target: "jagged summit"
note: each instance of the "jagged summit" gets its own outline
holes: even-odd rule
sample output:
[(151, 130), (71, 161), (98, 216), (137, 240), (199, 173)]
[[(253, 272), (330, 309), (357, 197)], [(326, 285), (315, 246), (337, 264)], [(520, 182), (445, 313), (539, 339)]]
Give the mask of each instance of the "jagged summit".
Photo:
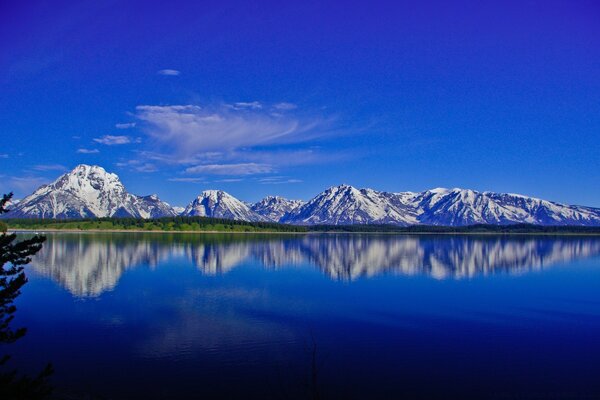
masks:
[(254, 221), (266, 221), (267, 219), (253, 211), (246, 204), (227, 193), (221, 190), (205, 190), (185, 208), (182, 215), (187, 216), (201, 216), (239, 220)]
[(405, 225), (417, 223), (413, 210), (405, 206), (403, 200), (406, 194), (397, 194), (385, 192), (378, 192), (371, 189), (358, 189), (350, 185), (345, 184), (331, 187), (318, 195), (305, 204), (284, 217), (283, 222), (303, 224), (365, 224), (369, 223), (376, 224), (398, 224)]
[(329, 188), (302, 206), (283, 218), (284, 222), (296, 224), (363, 224), (367, 223), (405, 225), (419, 224), (456, 226), (476, 224), (503, 224), (526, 223), (545, 225), (600, 225), (600, 209), (587, 207), (566, 205), (521, 195), (478, 191), (458, 188), (449, 189), (437, 188), (418, 193), (408, 192), (395, 193), (381, 192), (370, 189), (357, 189), (347, 184)]
[(387, 192), (364, 188), (360, 189), (347, 184), (330, 187), (307, 202), (286, 199), (279, 196), (268, 196), (255, 204), (245, 203), (221, 190), (205, 190), (184, 209), (175, 209), (159, 199), (157, 195), (138, 196), (128, 193), (116, 174), (108, 172), (100, 166), (80, 164), (50, 184), (42, 186), (18, 203), (12, 202), (10, 211), (3, 218), (74, 218), (97, 217), (128, 217), (147, 218), (178, 215), (215, 217), (251, 221), (265, 221), (307, 225), (320, 224), (379, 224), (412, 225), (419, 224), (457, 226), (476, 224), (503, 224), (526, 223), (544, 225), (569, 225), (600, 226), (600, 208), (567, 205), (518, 194), (474, 191), (470, 189), (452, 188), (436, 188), (419, 192)]
[(94, 165), (79, 164), (71, 171), (62, 175), (51, 184), (41, 186), (32, 194), (21, 201), (5, 216), (9, 218), (55, 218), (59, 219), (72, 218), (103, 217), (129, 217), (146, 218), (176, 215), (170, 206), (154, 196), (141, 197), (128, 193), (116, 174), (107, 172), (104, 168)]
[(273, 222), (278, 222), (287, 214), (304, 204), (304, 202), (300, 200), (289, 200), (279, 196), (268, 196), (253, 205), (250, 208), (255, 212)]

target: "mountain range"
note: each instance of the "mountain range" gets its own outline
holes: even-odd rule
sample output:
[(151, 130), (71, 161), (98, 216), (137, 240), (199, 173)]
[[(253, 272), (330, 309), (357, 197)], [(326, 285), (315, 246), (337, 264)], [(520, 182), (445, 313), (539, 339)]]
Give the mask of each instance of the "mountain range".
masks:
[(563, 225), (600, 226), (600, 208), (568, 205), (516, 194), (477, 191), (457, 188), (451, 189), (438, 188), (421, 192), (386, 192), (369, 189), (358, 189), (349, 185), (334, 186), (322, 192), (307, 202), (286, 199), (278, 196), (269, 196), (254, 204), (246, 203), (221, 190), (206, 190), (201, 193), (183, 209), (161, 201), (156, 195), (140, 196), (128, 193), (116, 174), (109, 173), (99, 166), (80, 165), (50, 184), (42, 186), (33, 193), (12, 206), (4, 218), (52, 218), (56, 219), (110, 217), (156, 218), (180, 215), (187, 216), (202, 216), (249, 221), (270, 222), (305, 225), (388, 224), (403, 226), (423, 224), (428, 225), (460, 226), (476, 224), (506, 224), (525, 223), (543, 225)]

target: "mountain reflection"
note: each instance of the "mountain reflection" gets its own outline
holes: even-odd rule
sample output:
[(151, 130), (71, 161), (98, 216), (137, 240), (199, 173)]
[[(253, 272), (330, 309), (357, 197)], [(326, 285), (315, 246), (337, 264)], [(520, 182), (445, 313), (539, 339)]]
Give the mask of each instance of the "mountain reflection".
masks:
[(351, 281), (361, 277), (373, 277), (381, 274), (424, 275), (438, 279), (471, 277), (501, 272), (516, 273), (541, 269), (558, 263), (600, 255), (600, 239), (579, 237), (537, 237), (416, 235), (412, 236), (344, 235), (257, 236), (209, 235), (110, 234), (50, 234), (42, 251), (35, 257), (33, 265), (36, 271), (56, 281), (76, 296), (83, 297), (97, 296), (114, 288), (125, 270), (139, 267), (154, 268), (171, 259), (182, 258), (189, 260), (205, 275), (223, 274), (250, 261), (257, 262), (267, 268), (282, 268), (303, 264), (314, 265), (331, 279)]

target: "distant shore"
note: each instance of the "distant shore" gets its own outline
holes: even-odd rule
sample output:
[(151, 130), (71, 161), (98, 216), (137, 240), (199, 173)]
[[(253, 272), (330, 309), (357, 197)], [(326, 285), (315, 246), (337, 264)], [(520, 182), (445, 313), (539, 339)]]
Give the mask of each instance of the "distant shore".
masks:
[(205, 233), (210, 234), (297, 234), (320, 233), (318, 232), (308, 232), (270, 231), (229, 231), (207, 230), (182, 231), (180, 230), (154, 230), (120, 229), (54, 229), (48, 228), (32, 229), (10, 228), (6, 231), (16, 233), (33, 233), (37, 232), (42, 233), (84, 233), (88, 232), (93, 233), (148, 233), (175, 234), (201, 234)]
[(334, 230), (330, 231), (305, 231), (301, 232), (285, 231), (229, 231), (207, 230), (181, 231), (171, 230), (144, 230), (122, 229), (50, 229), (52, 228), (31, 229), (9, 228), (6, 232), (17, 233), (146, 233), (169, 234), (221, 234), (234, 235), (238, 234), (247, 235), (308, 235), (339, 234), (362, 235), (408, 235), (412, 236), (425, 235), (444, 235), (459, 236), (463, 235), (478, 236), (505, 236), (509, 235), (522, 236), (600, 236), (600, 232), (496, 232), (458, 231), (454, 232), (434, 231), (338, 231)]
[(212, 234), (230, 234), (234, 233), (253, 234), (313, 234), (317, 233), (334, 234), (362, 234), (429, 235), (542, 235), (551, 236), (555, 235), (570, 236), (600, 236), (600, 227), (582, 226), (547, 226), (527, 224), (500, 225), (488, 224), (478, 224), (463, 226), (415, 225), (407, 226), (400, 226), (389, 224), (318, 225), (295, 225), (271, 222), (247, 221), (207, 217), (165, 217), (152, 219), (124, 218), (99, 218), (58, 220), (40, 219), (5, 219), (0, 222), (0, 229), (22, 232), (70, 232), (74, 233), (89, 232), (142, 233), (146, 232), (163, 233)]

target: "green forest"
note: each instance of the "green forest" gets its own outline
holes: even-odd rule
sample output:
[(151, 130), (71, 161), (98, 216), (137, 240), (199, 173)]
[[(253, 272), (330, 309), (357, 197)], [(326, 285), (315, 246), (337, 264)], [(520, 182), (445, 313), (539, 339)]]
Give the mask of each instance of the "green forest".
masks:
[(42, 219), (7, 219), (0, 223), (0, 231), (5, 227), (15, 230), (114, 230), (184, 232), (206, 231), (227, 232), (279, 232), (302, 233), (310, 232), (367, 233), (480, 233), (517, 234), (521, 233), (558, 234), (600, 234), (600, 227), (572, 226), (545, 226), (526, 224), (504, 225), (488, 225), (482, 224), (452, 227), (447, 226), (416, 225), (403, 227), (394, 225), (324, 225), (302, 226), (276, 223), (240, 221), (220, 218), (200, 217), (187, 217), (180, 216), (153, 219), (115, 218), (76, 219), (64, 220)]
[(182, 217), (169, 217), (153, 219), (121, 218), (104, 218), (60, 220), (48, 219), (8, 219), (4, 221), (10, 229), (39, 230), (45, 229), (72, 230), (112, 230), (153, 231), (180, 231), (184, 232), (195, 231), (242, 232), (307, 232), (306, 227), (264, 222), (257, 222), (239, 221), (227, 219), (202, 217)]

